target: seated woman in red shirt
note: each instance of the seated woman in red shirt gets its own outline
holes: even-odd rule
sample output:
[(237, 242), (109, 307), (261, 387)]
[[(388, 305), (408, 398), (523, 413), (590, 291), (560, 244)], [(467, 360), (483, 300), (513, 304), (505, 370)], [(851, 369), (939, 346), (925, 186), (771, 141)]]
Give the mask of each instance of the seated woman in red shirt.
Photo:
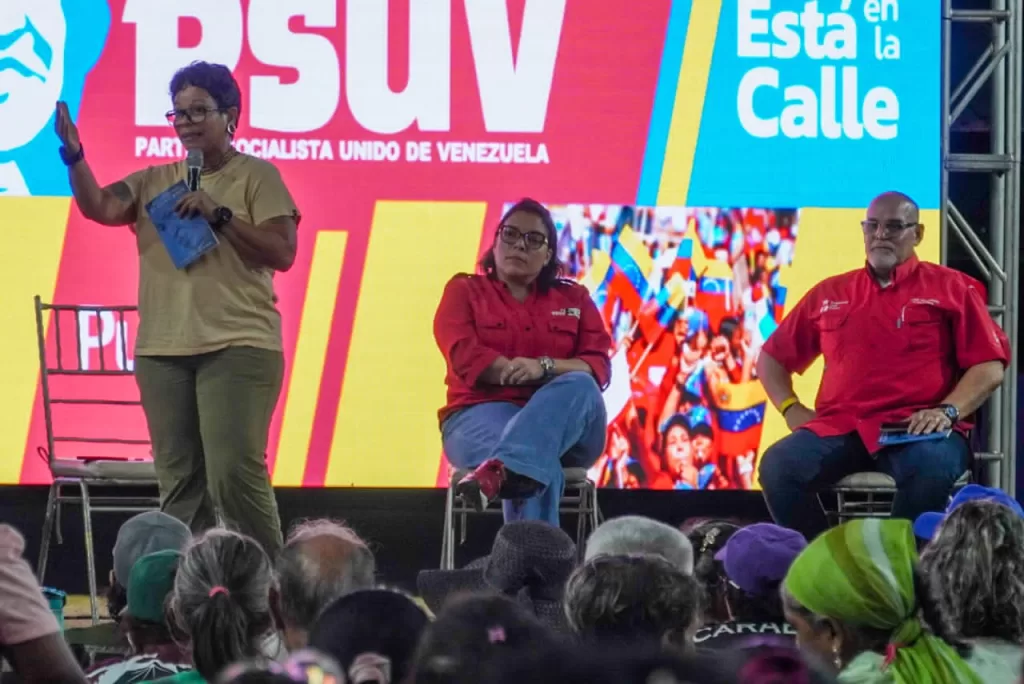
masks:
[(564, 486), (563, 467), (590, 467), (603, 452), (607, 421), (601, 390), (610, 380), (610, 337), (586, 288), (558, 277), (562, 267), (555, 254), (556, 229), (548, 209), (532, 199), (523, 199), (502, 216), (493, 243), (481, 261), (482, 275), (458, 274), (448, 282), (434, 318), (434, 337), (447, 363), (447, 404), (439, 413), (444, 449), (449, 461), (457, 467), (476, 469), (457, 484), (456, 494), (478, 509), (494, 499), (503, 499), (505, 520), (538, 519), (557, 526), (559, 502)]

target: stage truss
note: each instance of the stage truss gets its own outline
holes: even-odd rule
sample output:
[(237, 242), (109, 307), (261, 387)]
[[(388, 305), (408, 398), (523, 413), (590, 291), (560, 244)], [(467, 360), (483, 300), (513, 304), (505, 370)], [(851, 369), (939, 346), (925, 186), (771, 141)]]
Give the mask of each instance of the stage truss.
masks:
[[(989, 484), (998, 486), (1011, 493), (1015, 492), (1016, 466), (1017, 403), (1019, 295), (1021, 131), (1022, 25), (1022, 0), (943, 0), (943, 84), (941, 197), (942, 219), (942, 261), (947, 263), (951, 241), (958, 241), (987, 281), (990, 310), (1011, 340), (1012, 358), (1002, 386), (993, 395), (988, 408), (987, 450), (993, 457)], [(951, 133), (967, 109), (983, 92), (992, 98), (987, 124), (991, 143), (988, 153), (958, 153), (951, 148)], [(988, 179), (990, 218), (988, 227), (972, 225), (949, 197), (949, 188), (961, 174), (984, 174)], [(956, 37), (961, 24), (985, 26), (991, 39), (981, 52)], [(955, 83), (951, 68), (954, 59), (960, 62), (975, 60), (964, 78)]]

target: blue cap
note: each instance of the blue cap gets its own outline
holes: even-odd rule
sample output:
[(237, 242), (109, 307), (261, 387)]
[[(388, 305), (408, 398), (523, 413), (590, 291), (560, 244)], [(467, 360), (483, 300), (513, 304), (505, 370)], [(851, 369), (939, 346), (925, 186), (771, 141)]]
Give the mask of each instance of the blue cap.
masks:
[(920, 515), (914, 523), (913, 528), (915, 535), (920, 538), (929, 540), (933, 538), (937, 530), (947, 515), (960, 505), (970, 501), (979, 500), (987, 500), (1010, 507), (1018, 516), (1024, 518), (1024, 509), (1017, 501), (1001, 490), (972, 484), (966, 486), (955, 495), (947, 507), (945, 512), (927, 512)]

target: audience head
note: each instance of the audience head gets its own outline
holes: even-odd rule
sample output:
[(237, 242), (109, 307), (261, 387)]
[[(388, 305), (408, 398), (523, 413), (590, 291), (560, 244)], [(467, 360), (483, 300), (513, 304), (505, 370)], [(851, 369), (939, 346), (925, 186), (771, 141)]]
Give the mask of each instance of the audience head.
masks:
[(335, 661), (330, 657), (321, 653), (309, 650), (302, 650), (291, 655), (284, 663), (262, 660), (249, 660), (233, 664), (224, 669), (218, 677), (215, 684), (348, 684), (348, 680)]
[(209, 682), (227, 665), (249, 658), (259, 658), (261, 643), (273, 626), (270, 607), (274, 581), (270, 559), (256, 540), (225, 529), (213, 528), (193, 540), (183, 553), (175, 581), (171, 609), (175, 624), (188, 639), (194, 667)]
[(963, 639), (994, 638), (1017, 643), (1024, 642), (1024, 524), (1019, 505), (1012, 508), (993, 499), (976, 499), (961, 503), (952, 510), (941, 524), (937, 533), (921, 554), (920, 570), (931, 597), (948, 631)]
[(685, 574), (692, 574), (694, 565), (693, 548), (686, 536), (678, 529), (646, 517), (629, 515), (611, 519), (599, 526), (590, 536), (586, 543), (585, 556), (588, 561), (599, 555), (623, 555), (648, 554), (660, 556), (672, 564)]
[(447, 603), (423, 634), (415, 659), (415, 684), (456, 684), (489, 681), (508, 664), (518, 658), (537, 654), (552, 646), (556, 639), (555, 634), (528, 611), (511, 599), (503, 596), (479, 595), (468, 594), (455, 597)]
[(175, 550), (165, 550), (143, 556), (133, 565), (128, 579), (127, 592), (127, 604), (122, 614), (122, 626), (133, 652), (140, 653), (151, 647), (174, 643), (166, 621), (166, 605), (173, 592), (175, 579), (181, 554)]
[(866, 651), (885, 653), (895, 681), (975, 681), (975, 677), (950, 643), (925, 631), (919, 614), (935, 627), (934, 610), (918, 587), (915, 574), (916, 552), (910, 522), (903, 520), (864, 519), (850, 522), (828, 531), (812, 541), (793, 563), (784, 582), (783, 597), (786, 616), (797, 632), (799, 644), (841, 671), (856, 657)]
[(762, 647), (737, 651), (723, 658), (723, 653), (679, 654), (651, 644), (602, 644), (556, 646), (510, 659), (492, 677), (470, 681), (486, 681), (490, 684), (517, 684), (524, 681), (533, 684), (716, 684), (828, 684), (836, 680), (807, 662), (799, 652), (791, 648), (782, 649)]
[(637, 640), (657, 642), (681, 651), (692, 649), (693, 635), (702, 622), (702, 589), (694, 578), (660, 556), (648, 555), (597, 556), (576, 570), (566, 587), (565, 608), (570, 627), (580, 636), (589, 641), (618, 641)]
[(300, 524), (293, 529), (277, 562), (277, 573), (279, 588), (279, 602), (278, 619), (287, 646), (290, 651), (304, 647), (310, 630), (324, 608), (337, 599), (353, 592), (372, 588), (374, 584), (375, 559), (367, 544), (350, 528), (342, 523), (329, 520), (315, 520)]
[(999, 489), (970, 484), (960, 489), (950, 501), (944, 512), (927, 512), (922, 514), (915, 520), (913, 528), (916, 536), (925, 540), (930, 540), (934, 538), (943, 522), (950, 514), (963, 504), (974, 501), (991, 501), (1007, 507), (1019, 517), (1024, 518), (1024, 509), (1015, 499)]
[(544, 292), (555, 285), (563, 269), (556, 252), (557, 240), (557, 230), (550, 212), (542, 203), (530, 198), (523, 198), (516, 203), (503, 214), (496, 229), (493, 242), (480, 261), (480, 269), (490, 277), (527, 285), (535, 283), (539, 291)]
[(347, 676), (349, 681), (357, 684), (373, 682), (384, 684), (404, 682), (410, 671), (417, 644), (429, 620), (424, 610), (403, 593), (384, 589), (373, 589), (351, 593), (333, 602), (321, 615), (310, 633), (309, 642), (311, 648), (332, 657)]
[(184, 523), (169, 515), (159, 511), (148, 511), (134, 516), (126, 521), (119, 529), (113, 550), (113, 565), (110, 589), (107, 597), (110, 615), (118, 619), (123, 611), (126, 599), (126, 589), (133, 566), (142, 557), (151, 553), (167, 550), (181, 551), (191, 539), (191, 531)]
[(417, 578), (418, 589), (433, 612), (438, 613), (449, 596), (465, 592), (491, 591), (512, 598), (546, 624), (559, 631), (567, 630), (561, 602), (566, 582), (577, 562), (577, 552), (575, 544), (565, 531), (542, 521), (515, 521), (503, 525), (496, 536), (490, 555), (478, 560), (461, 570), (427, 570), (420, 572)]
[(694, 576), (705, 590), (707, 598), (705, 605), (705, 622), (727, 622), (730, 618), (727, 600), (727, 588), (728, 584), (722, 562), (715, 558), (733, 534), (741, 528), (737, 525), (728, 521), (716, 520), (707, 520), (683, 528), (694, 550)]
[(781, 584), (794, 560), (807, 545), (806, 539), (798, 532), (772, 524), (762, 523), (744, 527), (733, 534), (722, 549), (715, 554), (715, 559), (721, 562), (727, 579), (726, 590), (727, 607), (733, 620), (780, 620), (784, 618), (779, 591)]

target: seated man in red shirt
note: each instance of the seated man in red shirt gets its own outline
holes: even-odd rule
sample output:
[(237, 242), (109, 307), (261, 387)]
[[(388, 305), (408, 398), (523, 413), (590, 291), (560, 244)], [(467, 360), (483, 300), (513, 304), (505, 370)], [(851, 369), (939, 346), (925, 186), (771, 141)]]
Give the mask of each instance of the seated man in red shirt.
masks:
[(591, 467), (603, 452), (608, 421), (601, 391), (610, 380), (610, 337), (586, 288), (559, 278), (561, 266), (555, 253), (556, 229), (548, 209), (534, 200), (523, 199), (501, 218), (493, 243), (481, 261), (482, 275), (455, 275), (447, 285), (435, 315), (434, 336), (447, 364), (447, 404), (439, 413), (445, 453), (454, 466), (476, 470), (457, 484), (457, 494), (478, 509), (494, 498), (504, 499), (505, 520), (538, 519), (557, 526), (559, 502), (564, 488), (563, 467)]
[[(775, 523), (803, 532), (809, 540), (826, 528), (826, 520), (813, 494), (854, 472), (879, 471), (894, 477), (897, 489), (892, 515), (913, 520), (922, 512), (944, 508), (954, 483), (969, 466), (968, 419), (1000, 384), (1010, 355), (1007, 338), (989, 315), (980, 284), (969, 276), (943, 266), (918, 261), (914, 251), (925, 233), (916, 203), (902, 193), (886, 192), (873, 200), (862, 223), (867, 259), (866, 267), (827, 279), (813, 288), (785, 319), (761, 349), (757, 372), (773, 404), (781, 411), (792, 433), (766, 450), (760, 464), (760, 482)], [(794, 394), (791, 375), (804, 372), (820, 354), (826, 363), (814, 410), (807, 407)], [(879, 442), (882, 423), (908, 420), (911, 434), (953, 431), (948, 438), (882, 447)]]

